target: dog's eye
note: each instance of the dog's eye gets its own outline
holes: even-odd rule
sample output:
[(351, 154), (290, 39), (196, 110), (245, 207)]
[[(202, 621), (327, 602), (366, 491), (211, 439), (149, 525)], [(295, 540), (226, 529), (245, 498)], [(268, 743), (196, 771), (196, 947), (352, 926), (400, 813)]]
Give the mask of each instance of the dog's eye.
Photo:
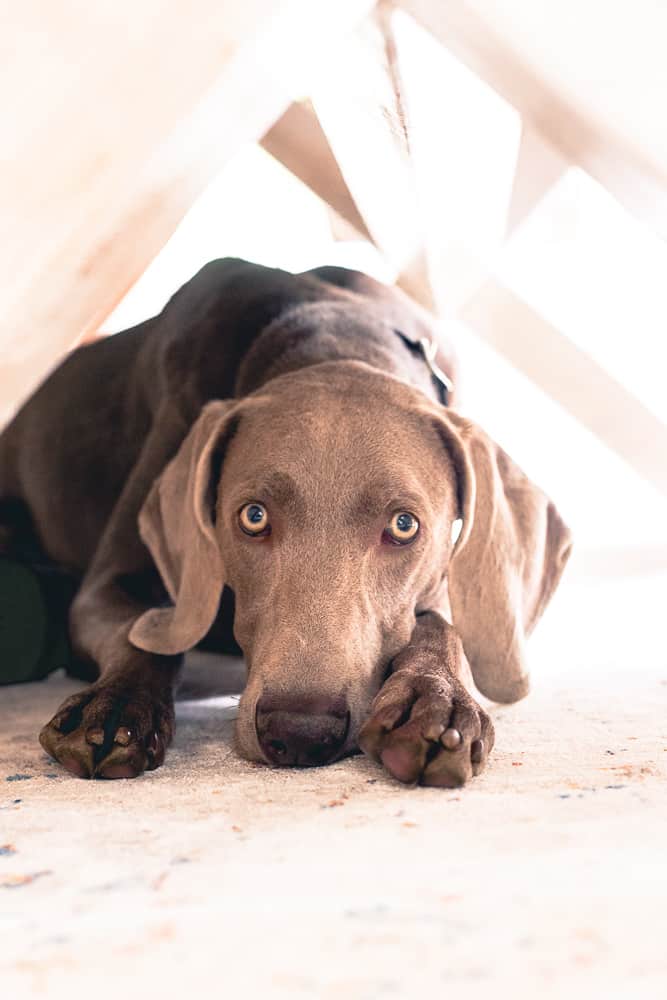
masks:
[(419, 530), (419, 521), (414, 515), (406, 511), (398, 511), (391, 518), (384, 532), (384, 537), (389, 541), (395, 544), (406, 544), (412, 541), (416, 536)]
[(239, 522), (242, 529), (245, 533), (254, 536), (268, 534), (270, 530), (267, 511), (262, 504), (251, 502), (243, 506), (239, 512)]

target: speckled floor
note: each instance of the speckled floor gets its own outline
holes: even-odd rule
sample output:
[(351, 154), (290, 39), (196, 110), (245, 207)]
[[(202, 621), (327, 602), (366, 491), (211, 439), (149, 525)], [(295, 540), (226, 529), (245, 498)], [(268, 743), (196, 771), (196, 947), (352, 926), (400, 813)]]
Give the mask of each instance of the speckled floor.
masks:
[[(177, 741), (165, 767), (135, 782), (83, 782), (60, 771), (40, 750), (35, 733), (75, 684), (58, 676), (38, 685), (0, 689), (0, 992), (3, 997), (95, 998), (208, 996), (353, 998), (446, 996), (469, 997), (662, 997), (667, 989), (665, 902), (667, 895), (667, 670), (664, 647), (645, 635), (666, 580), (657, 574), (619, 590), (607, 581), (570, 583), (535, 645), (534, 692), (523, 704), (495, 709), (497, 744), (488, 772), (462, 791), (403, 788), (361, 756), (317, 771), (277, 771), (240, 761), (232, 747), (234, 699), (201, 697), (213, 686), (238, 687), (238, 666), (195, 663), (187, 700), (179, 703)], [(644, 645), (632, 638), (636, 625)]]

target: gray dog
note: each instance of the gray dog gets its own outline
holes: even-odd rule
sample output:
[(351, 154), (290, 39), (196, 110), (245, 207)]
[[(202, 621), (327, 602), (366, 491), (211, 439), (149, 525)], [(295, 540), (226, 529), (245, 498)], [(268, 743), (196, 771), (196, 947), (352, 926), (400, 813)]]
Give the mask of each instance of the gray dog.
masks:
[(160, 315), (130, 330), (75, 350), (37, 391), (0, 438), (0, 498), (21, 509), (47, 558), (82, 578), (70, 612), (70, 634), (78, 656), (94, 665), (94, 684), (67, 700), (39, 735), (43, 747), (68, 770), (81, 777), (128, 778), (161, 765), (174, 731), (173, 691), (184, 651), (204, 641), (225, 649), (235, 636), (247, 662), (248, 682), (238, 710), (237, 743), (243, 756), (280, 765), (322, 765), (362, 747), (400, 781), (457, 787), (482, 770), (495, 741), (491, 719), (472, 697), (473, 685), (490, 699), (511, 703), (529, 690), (524, 642), (555, 589), (570, 549), (570, 537), (554, 506), (481, 429), (451, 410), (443, 385), (454, 375), (452, 358), (441, 357), (447, 376), (439, 375), (424, 345), (434, 336), (428, 317), (401, 294), (357, 272), (328, 267), (296, 275), (232, 259), (210, 262), (172, 298)]

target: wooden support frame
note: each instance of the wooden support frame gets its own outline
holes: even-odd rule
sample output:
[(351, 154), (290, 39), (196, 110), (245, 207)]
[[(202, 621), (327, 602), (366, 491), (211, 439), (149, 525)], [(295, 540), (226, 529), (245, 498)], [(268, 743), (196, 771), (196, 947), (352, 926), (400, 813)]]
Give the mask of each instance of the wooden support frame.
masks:
[(647, 156), (603, 124), (587, 116), (547, 85), (511, 51), (487, 20), (463, 0), (449, 0), (445, 3), (435, 3), (431, 0), (397, 0), (397, 4), (438, 39), (448, 49), (518, 110), (525, 121), (568, 161), (581, 167), (615, 196), (630, 212), (650, 225), (663, 237), (667, 239), (667, 171), (649, 160)]
[[(423, 236), (414, 175), (401, 118), (401, 110), (397, 105), (395, 84), (388, 64), (383, 15), (365, 20), (338, 55), (346, 66), (345, 80), (325, 81), (310, 95), (316, 114), (348, 188), (374, 243), (399, 273), (409, 268), (423, 251)], [(390, 211), (386, 196), (387, 190), (391, 190)]]
[[(0, 68), (0, 87), (18, 96), (11, 144), (5, 146), (8, 168), (0, 195), (0, 338), (0, 425), (67, 349), (97, 327), (157, 253), (209, 179), (244, 143), (258, 140), (299, 93), (308, 89), (326, 64), (329, 48), (373, 8), (373, 0), (340, 0), (334, 5), (314, 4), (308, 0), (193, 0), (193, 4), (166, 6), (153, 0), (137, 6), (129, 0), (101, 0), (65, 34), (71, 53), (39, 45)], [(16, 9), (18, 25), (29, 35), (44, 37), (45, 6), (38, 0), (30, 0)], [(48, 17), (55, 23), (63, 14), (55, 7)], [(53, 84), (63, 76), (62, 90)]]
[[(517, 59), (484, 18), (462, 0), (399, 0), (395, 3), (353, 0), (321, 5), (308, 0), (193, 0), (195, 10), (148, 0), (137, 7), (128, 0), (100, 0), (66, 40), (72, 50), (54, 54), (46, 41), (0, 67), (0, 88), (22, 94), (9, 111), (5, 185), (0, 193), (0, 424), (66, 350), (98, 325), (156, 254), (209, 179), (244, 143), (259, 141), (363, 236), (375, 243), (401, 275), (397, 283), (423, 305), (454, 311), (662, 491), (667, 492), (667, 427), (621, 385), (539, 315), (488, 276), (488, 262), (454, 238), (441, 240), (428, 216), (429, 193), (411, 146), (399, 71), (400, 49), (392, 33), (392, 10), (401, 6), (522, 113), (523, 127), (508, 217), (508, 234), (525, 219), (570, 163), (578, 163), (634, 212), (667, 235), (667, 176), (628, 144), (573, 108)], [(344, 52), (347, 75), (319, 87), (320, 70), (334, 66), (338, 43), (356, 26), (358, 36)], [(18, 14), (30, 30), (47, 16), (41, 0), (27, 0)], [(390, 202), (376, 182), (379, 176), (392, 176)], [(304, 92), (313, 92), (315, 107), (291, 101)], [(21, 93), (20, 75), (30, 74), (33, 86)], [(367, 67), (354, 81), (355, 54)], [(46, 29), (58, 22), (56, 8), (48, 14)], [(132, 45), (126, 40), (129, 15), (133, 24)], [(450, 294), (452, 274), (460, 294)]]
[(262, 147), (279, 161), (342, 217), (362, 237), (373, 243), (372, 237), (348, 187), (325, 134), (311, 104), (303, 102), (293, 102), (261, 140)]
[(523, 124), (508, 214), (506, 235), (507, 239), (532, 212), (546, 195), (564, 175), (569, 165), (567, 161), (530, 123), (524, 122)]
[(490, 279), (459, 313), (459, 318), (592, 432), (606, 445), (614, 450), (646, 480), (667, 494), (667, 426), (623, 386), (557, 329), (509, 290)]

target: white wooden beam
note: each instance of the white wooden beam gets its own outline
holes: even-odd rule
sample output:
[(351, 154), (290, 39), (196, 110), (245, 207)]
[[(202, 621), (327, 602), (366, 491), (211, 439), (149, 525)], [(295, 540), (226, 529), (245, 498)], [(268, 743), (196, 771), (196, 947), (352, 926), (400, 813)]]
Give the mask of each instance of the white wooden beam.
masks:
[(310, 103), (293, 102), (261, 140), (262, 147), (278, 160), (330, 206), (362, 237), (372, 242), (372, 237), (347, 185), (322, 127)]
[(86, 17), (38, 0), (26, 0), (3, 19), (3, 39), (15, 37), (17, 54), (0, 64), (0, 89), (12, 98), (3, 117), (3, 179), (0, 201), (0, 424), (69, 347), (96, 327), (147, 266), (210, 178), (245, 142), (256, 141), (283, 112), (293, 98), (308, 89), (325, 66), (329, 49), (372, 9), (374, 0), (337, 0), (337, 4), (314, 4), (309, 0), (194, 0), (186, 5), (166, 5), (160, 0), (99, 0), (86, 8)]
[[(494, 257), (504, 241), (521, 131), (519, 115), (448, 54), (444, 54), (440, 45), (401, 11), (385, 9), (385, 25), (389, 28), (401, 94), (410, 155), (423, 265), (438, 313), (452, 315), (485, 280)], [(384, 193), (388, 204), (393, 205), (392, 191)]]
[(531, 213), (544, 197), (563, 176), (569, 164), (559, 151), (550, 143), (528, 122), (524, 122), (518, 154), (510, 203), (508, 211), (506, 237), (510, 236), (514, 231)]
[(395, 90), (387, 63), (386, 41), (377, 19), (369, 19), (337, 51), (338, 64), (345, 69), (313, 90), (311, 97), (316, 113), (348, 187), (374, 242), (399, 272), (417, 258), (422, 249), (422, 230), (413, 170)]
[(630, 464), (641, 476), (667, 494), (667, 426), (622, 385), (551, 324), (506, 288), (490, 279), (460, 312), (460, 318), (481, 337)]
[[(445, 3), (432, 0), (397, 0), (400, 6), (436, 37), (441, 43), (499, 94), (520, 111), (525, 121), (559, 151), (566, 160), (580, 166), (605, 187), (630, 211), (667, 238), (667, 164), (658, 161), (612, 125), (613, 114), (606, 121), (585, 112), (571, 100), (567, 100), (532, 67), (528, 66), (493, 26), (494, 6), (478, 4), (484, 15), (463, 0), (449, 0)], [(659, 114), (661, 95), (646, 94), (646, 99), (654, 100)], [(563, 72), (567, 74), (567, 57), (563, 56)], [(632, 20), (636, 15), (628, 8), (628, 17)], [(595, 46), (595, 36), (591, 34), (590, 44)], [(592, 52), (590, 61), (594, 62), (596, 53)], [(556, 14), (561, 6), (555, 5)]]
[[(433, 286), (442, 312), (458, 316), (539, 386), (660, 489), (667, 490), (667, 427), (623, 386), (551, 324), (489, 276), (504, 239), (523, 222), (568, 168), (568, 157), (551, 143), (529, 117), (524, 119), (513, 146), (513, 132), (519, 117), (458, 63), (442, 57), (442, 50), (397, 14), (398, 52), (406, 54), (403, 77), (416, 135), (413, 147), (414, 164), (421, 201), (430, 208), (425, 218), (427, 251)], [(448, 26), (442, 41), (448, 41), (450, 24), (470, 31), (470, 43), (476, 42), (475, 22), (455, 0), (451, 4), (403, 3), (407, 9), (424, 12), (423, 23)], [(434, 144), (426, 126), (433, 113), (433, 97), (423, 83), (424, 76), (437, 92), (440, 111), (438, 126), (446, 132), (446, 141)], [(487, 58), (493, 66), (500, 57), (492, 45), (488, 51), (481, 45), (480, 64)], [(466, 115), (459, 115), (457, 96), (465, 88)], [(484, 134), (493, 127), (497, 135), (476, 141), (474, 132)]]

